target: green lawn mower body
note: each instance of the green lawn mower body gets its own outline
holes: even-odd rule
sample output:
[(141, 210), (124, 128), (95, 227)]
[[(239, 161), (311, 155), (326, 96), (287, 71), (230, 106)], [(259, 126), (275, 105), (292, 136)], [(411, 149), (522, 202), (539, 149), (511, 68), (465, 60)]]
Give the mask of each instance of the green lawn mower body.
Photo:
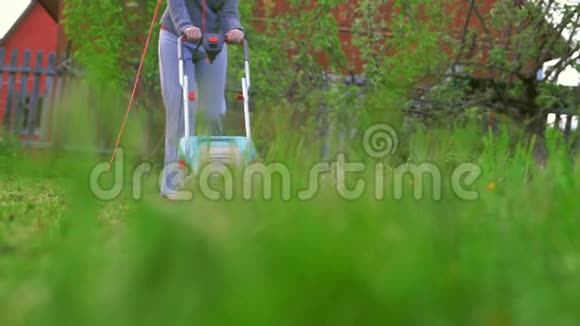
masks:
[(203, 166), (209, 163), (218, 163), (223, 164), (231, 168), (244, 168), (253, 162), (256, 158), (256, 152), (252, 141), (246, 137), (242, 136), (191, 136), (188, 138), (181, 138), (179, 145), (179, 153), (180, 161), (185, 162), (195, 176), (199, 174)]

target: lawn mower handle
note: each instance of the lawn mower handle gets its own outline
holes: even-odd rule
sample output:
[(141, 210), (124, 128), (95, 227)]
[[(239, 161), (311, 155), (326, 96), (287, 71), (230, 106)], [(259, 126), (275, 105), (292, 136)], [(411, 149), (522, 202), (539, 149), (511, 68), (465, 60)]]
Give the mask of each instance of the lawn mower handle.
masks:
[[(245, 37), (240, 43), (243, 45), (244, 49), (244, 59), (245, 61), (249, 61), (248, 41)], [(237, 43), (227, 41), (229, 40), (227, 38), (226, 36), (225, 41), (228, 44), (235, 44)]]
[[(247, 40), (245, 37), (242, 41), (244, 56), (244, 63), (245, 75), (241, 78), (243, 102), (244, 106), (244, 115), (246, 135), (247, 139), (251, 139), (251, 129), (249, 109), (249, 104), (250, 76), (249, 53), (249, 45)], [(183, 89), (183, 100), (186, 104), (188, 100), (187, 90), (188, 88), (188, 83), (187, 76), (184, 75), (184, 65), (183, 46), (183, 42), (185, 35), (178, 36), (178, 65), (179, 69), (180, 83)], [(185, 129), (186, 138), (189, 133), (188, 123), (186, 122)], [(186, 121), (188, 121), (188, 110), (186, 109), (185, 115)], [(234, 43), (228, 43), (229, 44), (236, 44)]]
[[(244, 60), (249, 62), (249, 54), (248, 43), (247, 38), (244, 38), (240, 43), (242, 44), (244, 53)], [(182, 59), (181, 54), (182, 56), (182, 48), (183, 40), (187, 37), (184, 35), (182, 35), (178, 37), (178, 47), (180, 50), (179, 59)], [(238, 44), (236, 43), (227, 41), (229, 40), (225, 36), (224, 41), (228, 44)], [(199, 43), (203, 42), (200, 39)]]
[[(240, 42), (243, 47), (244, 65), (246, 76), (245, 75), (247, 85), (246, 86), (249, 92), (250, 86), (250, 78), (249, 55), (249, 46), (247, 38), (243, 37), (245, 38)], [(179, 62), (180, 76), (183, 72), (183, 43), (186, 36), (182, 34), (182, 35), (178, 37), (178, 58)], [(224, 41), (228, 44), (239, 44), (237, 43), (228, 42), (227, 38), (224, 38)], [(202, 43), (201, 39), (198, 45)]]

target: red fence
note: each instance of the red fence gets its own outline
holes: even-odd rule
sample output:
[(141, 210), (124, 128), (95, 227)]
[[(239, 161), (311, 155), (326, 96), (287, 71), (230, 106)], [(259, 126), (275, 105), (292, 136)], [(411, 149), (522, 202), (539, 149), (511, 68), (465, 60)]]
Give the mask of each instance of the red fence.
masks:
[(24, 49), (22, 65), (17, 63), (21, 50), (14, 49), (9, 54), (4, 48), (0, 48), (0, 76), (2, 77), (0, 85), (0, 126), (13, 133), (20, 134), (24, 139), (34, 140), (39, 138), (40, 130), (43, 125), (43, 118), (47, 116), (50, 100), (57, 71), (55, 65), (57, 55), (53, 52), (49, 53), (37, 52), (33, 55), (32, 51)]

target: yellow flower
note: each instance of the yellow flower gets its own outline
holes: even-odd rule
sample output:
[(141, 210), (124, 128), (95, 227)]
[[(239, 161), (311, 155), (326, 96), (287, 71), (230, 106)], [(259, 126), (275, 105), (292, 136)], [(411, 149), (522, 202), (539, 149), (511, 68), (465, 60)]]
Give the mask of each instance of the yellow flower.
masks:
[(487, 190), (490, 191), (495, 191), (497, 186), (495, 182), (491, 181), (487, 184)]

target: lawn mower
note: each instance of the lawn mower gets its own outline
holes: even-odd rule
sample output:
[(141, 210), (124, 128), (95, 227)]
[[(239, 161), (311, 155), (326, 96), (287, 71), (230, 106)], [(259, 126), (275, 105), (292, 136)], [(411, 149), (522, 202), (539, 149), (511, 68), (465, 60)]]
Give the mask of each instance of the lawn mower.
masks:
[[(241, 95), (243, 103), (245, 126), (245, 136), (190, 136), (188, 101), (188, 77), (184, 72), (183, 42), (185, 36), (179, 36), (178, 43), (179, 77), (183, 92), (182, 96), (185, 126), (184, 137), (180, 139), (178, 151), (180, 164), (184, 167), (188, 167), (193, 176), (197, 176), (205, 165), (211, 163), (221, 163), (223, 167), (241, 168), (250, 164), (255, 160), (256, 152), (251, 137), (249, 104), (250, 72), (248, 43), (246, 39), (242, 40), (244, 60), (244, 75), (241, 79)], [(202, 45), (204, 58), (196, 58), (194, 53), (194, 60), (207, 59), (211, 63), (220, 51), (226, 40), (220, 34), (205, 34), (198, 46)]]

